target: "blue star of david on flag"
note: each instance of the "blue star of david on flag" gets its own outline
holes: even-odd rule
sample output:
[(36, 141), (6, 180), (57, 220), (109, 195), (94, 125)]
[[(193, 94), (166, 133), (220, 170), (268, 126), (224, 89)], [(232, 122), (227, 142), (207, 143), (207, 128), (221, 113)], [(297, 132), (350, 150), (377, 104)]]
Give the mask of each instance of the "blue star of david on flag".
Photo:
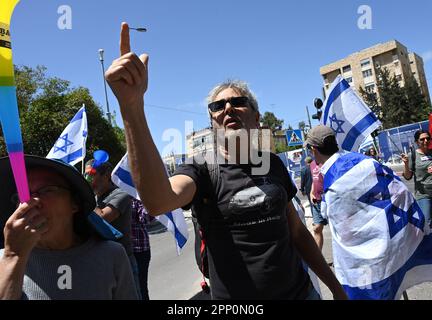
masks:
[[(67, 153), (67, 148), (75, 143), (71, 142), (73, 141), (68, 140), (68, 134), (66, 133), (58, 139), (54, 147), (54, 153), (58, 152), (59, 151), (66, 153)], [(60, 144), (64, 143), (63, 144), (63, 145)], [(59, 146), (60, 145), (62, 146)]]
[(59, 159), (69, 164), (74, 165), (83, 160), (86, 153), (85, 149), (86, 141), (88, 135), (87, 120), (85, 109), (84, 105), (75, 115), (67, 126), (60, 135), (48, 154), (46, 158), (53, 159)]
[(374, 162), (377, 180), (376, 184), (362, 196), (357, 200), (359, 201), (385, 210), (387, 220), (389, 228), (390, 237), (392, 238), (399, 232), (409, 223), (410, 223), (423, 231), (424, 222), (425, 218), (421, 210), (416, 201), (413, 202), (407, 211), (406, 211), (392, 203), (391, 194), (388, 186), (395, 180), (401, 181), (399, 177), (395, 176), (393, 172), (388, 168), (376, 162)]
[(391, 169), (368, 157), (354, 152), (340, 152), (324, 163), (322, 170), (324, 177), (324, 195), (320, 214), (328, 219), (332, 237), (333, 259), (336, 276), (350, 299), (392, 299), (399, 300), (403, 292), (413, 286), (428, 281), (432, 281), (432, 233), (425, 221), (424, 215), (414, 197), (405, 184)]
[(336, 134), (336, 139), (341, 149), (349, 151), (357, 151), (359, 147), (368, 136), (382, 124), (377, 118), (354, 89), (341, 75), (336, 77), (327, 93), (327, 98), (324, 104), (325, 105), (322, 116), (321, 123), (332, 128)]
[[(337, 119), (336, 114), (334, 114), (329, 118), (330, 122), (330, 127), (334, 130), (336, 134), (341, 133), (345, 133), (343, 129), (342, 130), (342, 126), (345, 122), (345, 121)], [(334, 125), (335, 123), (336, 127), (335, 129)]]

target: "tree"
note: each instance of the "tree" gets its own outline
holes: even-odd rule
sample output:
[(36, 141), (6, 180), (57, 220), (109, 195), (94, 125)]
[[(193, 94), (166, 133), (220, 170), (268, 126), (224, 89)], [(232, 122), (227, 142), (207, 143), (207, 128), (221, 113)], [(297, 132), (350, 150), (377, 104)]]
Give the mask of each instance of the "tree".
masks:
[(406, 79), (404, 88), (407, 99), (408, 114), (410, 122), (417, 122), (428, 118), (428, 116), (431, 111), (431, 107), (425, 98), (421, 91), (420, 87), (414, 77), (412, 75), (407, 79)]
[[(39, 66), (35, 69), (25, 67), (16, 67), (17, 98), (20, 111), (20, 120), (23, 138), (24, 149), (27, 154), (46, 156), (64, 129), (79, 109), (85, 103), (88, 123), (87, 158), (92, 157), (93, 151), (100, 149), (106, 150), (110, 155), (110, 160), (114, 165), (119, 161), (126, 151), (124, 135), (120, 128), (112, 128), (104, 117), (100, 107), (92, 98), (88, 89), (81, 87), (71, 89), (69, 81), (46, 76), (46, 68)], [(6, 155), (3, 136), (1, 131), (0, 142), (0, 152), (2, 156)]]
[(405, 87), (401, 87), (396, 77), (391, 75), (388, 69), (384, 68), (379, 70), (377, 77), (377, 89), (379, 96), (374, 92), (369, 92), (360, 87), (360, 92), (365, 102), (377, 116), (382, 123), (384, 129), (400, 126), (409, 123), (418, 122), (423, 120), (427, 117), (430, 107), (426, 101), (416, 81), (412, 76), (405, 80)]
[(285, 144), (281, 142), (276, 142), (275, 145), (275, 153), (277, 154), (285, 152), (289, 150), (291, 148), (289, 147)]
[(273, 131), (279, 129), (281, 129), (283, 124), (284, 120), (279, 119), (271, 112), (265, 112), (263, 116), (262, 115), (260, 121), (262, 122), (264, 126), (266, 126)]
[(306, 123), (303, 121), (302, 121), (298, 123), (298, 128), (303, 131), (304, 131), (305, 127), (306, 127)]

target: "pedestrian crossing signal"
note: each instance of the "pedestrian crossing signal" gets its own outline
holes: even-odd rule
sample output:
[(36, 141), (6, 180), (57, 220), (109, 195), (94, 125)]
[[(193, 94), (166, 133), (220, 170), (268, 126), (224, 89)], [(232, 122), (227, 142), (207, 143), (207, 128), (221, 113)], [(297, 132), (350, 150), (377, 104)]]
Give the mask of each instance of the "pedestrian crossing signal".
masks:
[(287, 142), (288, 142), (288, 146), (293, 146), (302, 145), (303, 143), (302, 134), (301, 130), (290, 130), (286, 132)]

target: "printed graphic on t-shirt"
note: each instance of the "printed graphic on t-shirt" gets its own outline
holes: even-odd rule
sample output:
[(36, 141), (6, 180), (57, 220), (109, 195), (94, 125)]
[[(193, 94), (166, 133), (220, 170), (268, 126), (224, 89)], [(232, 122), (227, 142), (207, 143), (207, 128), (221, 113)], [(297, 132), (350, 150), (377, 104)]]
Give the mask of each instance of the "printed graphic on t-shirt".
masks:
[(270, 178), (266, 177), (265, 179), (261, 178), (257, 178), (253, 179), (254, 185), (243, 189), (233, 195), (230, 199), (227, 208), (223, 211), (225, 216), (230, 218), (232, 226), (247, 226), (265, 223), (281, 219), (281, 212), (286, 203), (286, 193), (281, 185), (272, 183)]
[(256, 186), (242, 190), (234, 195), (231, 199), (229, 205), (229, 210), (234, 214), (241, 214), (246, 212), (251, 211), (259, 210), (262, 215), (267, 215), (273, 211), (278, 201), (281, 197), (281, 193), (279, 187), (276, 185), (272, 184), (270, 185), (266, 185)]

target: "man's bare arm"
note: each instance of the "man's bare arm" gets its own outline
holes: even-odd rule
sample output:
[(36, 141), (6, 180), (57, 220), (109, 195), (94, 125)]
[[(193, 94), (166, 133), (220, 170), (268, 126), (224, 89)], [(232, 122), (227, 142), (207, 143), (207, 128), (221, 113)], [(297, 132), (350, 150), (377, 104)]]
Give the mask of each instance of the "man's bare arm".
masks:
[(327, 286), (332, 292), (334, 299), (347, 299), (347, 296), (339, 282), (327, 264), (321, 252), (317, 246), (316, 243), (310, 233), (301, 221), (291, 201), (288, 204), (287, 213), (288, 223), (296, 249), (304, 261)]
[(118, 100), (124, 124), (128, 153), (129, 165), (131, 169), (133, 180), (142, 201), (148, 211), (152, 215), (158, 215), (185, 205), (191, 201), (196, 189), (195, 184), (192, 179), (185, 176), (179, 176), (168, 179), (164, 166), (150, 132), (144, 112), (144, 95), (148, 86), (148, 55), (144, 54), (139, 57), (131, 52), (128, 24), (123, 23), (121, 28), (120, 47), (120, 57), (114, 61), (106, 73), (106, 79)]

